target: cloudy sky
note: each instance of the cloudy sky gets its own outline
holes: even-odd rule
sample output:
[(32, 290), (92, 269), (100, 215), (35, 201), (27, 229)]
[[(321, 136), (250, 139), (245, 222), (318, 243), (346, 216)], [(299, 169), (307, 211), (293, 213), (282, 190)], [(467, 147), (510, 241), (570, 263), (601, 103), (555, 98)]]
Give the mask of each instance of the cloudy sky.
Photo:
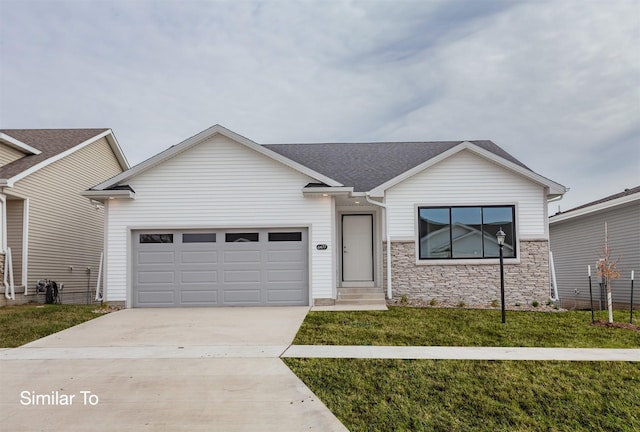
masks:
[(559, 204), (563, 210), (640, 184), (640, 0), (574, 0), (268, 1), (66, 1), (0, 0), (0, 128), (112, 128), (130, 162), (135, 164), (217, 123), (259, 143), (491, 139), (537, 172), (572, 189), (561, 202), (552, 204), (553, 213)]

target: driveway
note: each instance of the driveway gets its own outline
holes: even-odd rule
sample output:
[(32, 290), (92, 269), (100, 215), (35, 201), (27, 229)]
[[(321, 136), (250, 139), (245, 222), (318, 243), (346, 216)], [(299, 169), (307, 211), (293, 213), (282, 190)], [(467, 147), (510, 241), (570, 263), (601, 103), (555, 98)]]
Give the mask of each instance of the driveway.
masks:
[(347, 431), (344, 427), (315, 396), (277, 357), (289, 346), (308, 310), (304, 307), (257, 308), (128, 309), (109, 314), (15, 349), (0, 351), (0, 423), (5, 430), (80, 431), (131, 431), (150, 430), (173, 431), (299, 431), (306, 430), (329, 431)]

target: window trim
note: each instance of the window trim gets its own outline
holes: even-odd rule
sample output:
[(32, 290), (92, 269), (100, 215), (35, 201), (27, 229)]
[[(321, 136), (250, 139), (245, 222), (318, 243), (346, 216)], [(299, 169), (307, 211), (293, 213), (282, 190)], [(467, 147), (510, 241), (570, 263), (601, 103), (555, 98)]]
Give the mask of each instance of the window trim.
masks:
[[(515, 257), (504, 257), (504, 264), (520, 264), (520, 239), (519, 207), (517, 202), (505, 203), (504, 202), (476, 203), (471, 203), (420, 203), (414, 204), (414, 235), (411, 241), (414, 245), (414, 263), (418, 266), (443, 265), (494, 265), (499, 263), (499, 257), (475, 258), (420, 258), (420, 217), (419, 212), (420, 208), (443, 208), (466, 207), (513, 207), (514, 229), (514, 238), (515, 238), (514, 251)], [(407, 239), (402, 241), (409, 241), (408, 237)]]

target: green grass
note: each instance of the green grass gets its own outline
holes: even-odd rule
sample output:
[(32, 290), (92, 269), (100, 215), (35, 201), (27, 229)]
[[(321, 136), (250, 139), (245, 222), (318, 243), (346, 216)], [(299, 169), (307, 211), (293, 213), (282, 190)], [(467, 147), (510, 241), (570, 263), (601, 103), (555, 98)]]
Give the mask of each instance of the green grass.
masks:
[(283, 359), (287, 364), (345, 425), (351, 432), (362, 431), (589, 431), (640, 431), (640, 364), (620, 362), (533, 362), (433, 360), (321, 359)]
[(10, 348), (17, 347), (43, 337), (76, 325), (100, 316), (100, 314), (91, 312), (96, 309), (95, 305), (26, 305), (22, 306), (8, 306), (0, 307), (0, 347)]
[[(383, 345), (406, 346), (469, 346), (534, 347), (579, 347), (640, 348), (640, 332), (626, 329), (591, 326), (591, 315), (589, 311), (575, 311), (558, 313), (506, 311), (506, 324), (501, 324), (501, 314), (499, 310), (490, 310), (390, 307), (388, 311), (322, 312), (310, 312), (305, 319), (293, 343), (303, 345)], [(614, 311), (614, 321), (628, 322), (628, 312)], [(598, 313), (595, 319), (605, 319), (605, 313)], [(634, 324), (640, 324), (640, 319), (634, 314)]]

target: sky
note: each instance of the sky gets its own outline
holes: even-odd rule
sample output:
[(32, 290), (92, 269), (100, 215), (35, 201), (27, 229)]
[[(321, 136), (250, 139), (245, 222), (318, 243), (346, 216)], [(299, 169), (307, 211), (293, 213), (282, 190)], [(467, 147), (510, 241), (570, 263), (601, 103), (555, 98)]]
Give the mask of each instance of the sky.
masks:
[(130, 163), (135, 164), (218, 123), (258, 143), (492, 140), (538, 173), (571, 189), (562, 200), (549, 205), (551, 214), (640, 185), (640, 0), (519, 0), (214, 1), (0, 0), (0, 128), (111, 128)]

